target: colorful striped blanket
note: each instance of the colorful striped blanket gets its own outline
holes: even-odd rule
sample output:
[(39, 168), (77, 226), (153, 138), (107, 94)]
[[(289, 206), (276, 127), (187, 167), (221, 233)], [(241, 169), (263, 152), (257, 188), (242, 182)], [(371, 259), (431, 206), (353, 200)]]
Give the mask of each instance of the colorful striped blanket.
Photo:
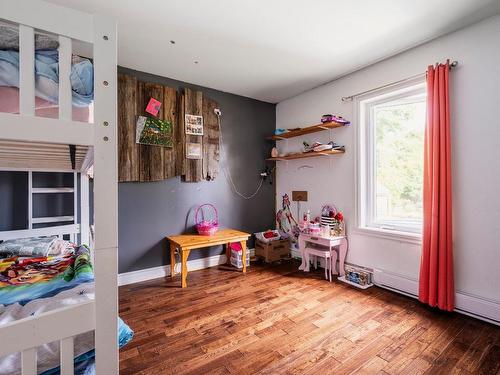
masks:
[[(52, 310), (93, 300), (95, 292), (93, 270), (91, 262), (90, 251), (86, 246), (79, 246), (74, 253), (56, 257), (28, 258), (20, 258), (16, 257), (0, 260), (0, 326), (27, 317), (34, 317)], [(85, 374), (91, 373), (94, 365), (93, 359), (94, 353), (94, 331), (76, 335), (74, 342), (75, 366), (75, 375), (80, 368)], [(59, 367), (59, 342), (54, 342), (40, 346), (37, 350), (38, 372), (48, 375), (60, 373)], [(21, 374), (21, 356), (19, 352), (0, 358), (0, 374), (9, 374), (16, 375)], [(128, 343), (133, 338), (133, 331), (118, 317), (118, 338), (120, 347)]]
[(75, 249), (74, 253), (70, 253), (62, 256), (52, 257), (28, 258), (22, 258), (14, 257), (0, 261), (0, 305), (8, 305), (16, 303), (23, 305), (34, 299), (52, 296), (62, 291), (70, 289), (80, 284), (93, 281), (93, 271), (90, 259), (90, 251), (84, 244)]

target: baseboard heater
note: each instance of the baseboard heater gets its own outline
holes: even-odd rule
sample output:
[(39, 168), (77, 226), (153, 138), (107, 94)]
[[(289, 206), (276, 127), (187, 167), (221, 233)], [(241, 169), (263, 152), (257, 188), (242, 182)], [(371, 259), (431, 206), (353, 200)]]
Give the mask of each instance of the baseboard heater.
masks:
[[(460, 291), (456, 291), (455, 296), (455, 307), (454, 311), (466, 315), (500, 326), (500, 301), (495, 301), (479, 296)], [(408, 278), (408, 277), (391, 273), (386, 271), (375, 269), (373, 275), (373, 281), (375, 285), (413, 298), (418, 299), (418, 280)]]
[[(473, 317), (496, 325), (500, 326), (500, 301), (487, 298), (458, 290), (455, 295), (455, 311), (459, 313)], [(418, 280), (409, 278), (400, 274), (396, 274), (379, 269), (373, 269), (346, 262), (346, 264), (373, 272), (373, 284), (380, 287), (418, 300)], [(291, 248), (292, 257), (300, 259), (300, 252)]]

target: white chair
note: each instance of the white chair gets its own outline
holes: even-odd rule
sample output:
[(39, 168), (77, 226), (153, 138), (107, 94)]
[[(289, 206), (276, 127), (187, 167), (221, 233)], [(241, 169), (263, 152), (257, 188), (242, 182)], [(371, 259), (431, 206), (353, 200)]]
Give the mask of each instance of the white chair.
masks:
[(327, 248), (321, 248), (305, 247), (303, 254), (303, 260), (301, 266), (298, 268), (308, 273), (310, 269), (310, 262), (312, 261), (315, 269), (317, 269), (317, 264), (318, 258), (325, 258), (325, 279), (332, 281), (332, 272), (333, 268), (337, 261), (337, 253), (334, 249), (333, 251)]

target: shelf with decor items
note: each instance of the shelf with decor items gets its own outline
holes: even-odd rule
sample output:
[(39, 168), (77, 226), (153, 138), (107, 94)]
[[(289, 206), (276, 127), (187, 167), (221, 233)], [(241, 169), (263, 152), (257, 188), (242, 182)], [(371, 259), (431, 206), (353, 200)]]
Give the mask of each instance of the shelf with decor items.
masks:
[(344, 124), (333, 121), (325, 122), (320, 124), (309, 126), (307, 127), (289, 131), (281, 134), (268, 137), (268, 139), (276, 141), (276, 140), (280, 140), (292, 138), (297, 137), (308, 134), (322, 131), (345, 126)]
[(265, 160), (270, 161), (285, 161), (299, 159), (315, 157), (336, 155), (345, 153), (345, 150), (327, 150), (329, 151), (324, 151), (301, 153), (297, 153), (284, 156), (274, 157), (268, 158)]

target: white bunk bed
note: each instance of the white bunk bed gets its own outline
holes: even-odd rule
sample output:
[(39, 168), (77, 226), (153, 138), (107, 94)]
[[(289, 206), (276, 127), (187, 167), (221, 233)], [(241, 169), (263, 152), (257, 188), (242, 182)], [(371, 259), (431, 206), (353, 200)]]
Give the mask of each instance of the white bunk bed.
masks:
[[(117, 41), (116, 22), (106, 17), (84, 13), (38, 0), (0, 0), (0, 19), (19, 26), (19, 99), (19, 114), (0, 113), (0, 170), (28, 170), (30, 182), (32, 171), (73, 171), (75, 182), (72, 192), (75, 198), (75, 212), (73, 217), (53, 217), (44, 219), (54, 222), (61, 220), (73, 222), (69, 225), (33, 229), (34, 219), (30, 220), (28, 230), (0, 232), (0, 240), (45, 235), (80, 235), (80, 242), (88, 242), (89, 237), (88, 218), (88, 179), (85, 172), (93, 165), (94, 183), (94, 217), (95, 233), (93, 254), (94, 262), (95, 297), (93, 301), (49, 311), (38, 316), (26, 318), (0, 326), (0, 357), (21, 351), (22, 375), (37, 374), (36, 348), (49, 342), (60, 341), (60, 366), (62, 374), (73, 374), (74, 343), (73, 336), (95, 330), (95, 360), (97, 375), (118, 374), (117, 305), (117, 146), (116, 138), (117, 104)], [(59, 43), (59, 119), (35, 117), (34, 32), (45, 32), (57, 36)], [(69, 75), (71, 67), (72, 45), (79, 42), (88, 43), (93, 46), (94, 85), (93, 124), (72, 121), (72, 106), (71, 87)], [(33, 194), (49, 194), (57, 191), (48, 189), (33, 189), (30, 183), (29, 203)], [(77, 173), (80, 173), (81, 205), (77, 205)], [(76, 219), (76, 213), (79, 208), (81, 218), (79, 225)], [(65, 151), (73, 147), (73, 158)]]

